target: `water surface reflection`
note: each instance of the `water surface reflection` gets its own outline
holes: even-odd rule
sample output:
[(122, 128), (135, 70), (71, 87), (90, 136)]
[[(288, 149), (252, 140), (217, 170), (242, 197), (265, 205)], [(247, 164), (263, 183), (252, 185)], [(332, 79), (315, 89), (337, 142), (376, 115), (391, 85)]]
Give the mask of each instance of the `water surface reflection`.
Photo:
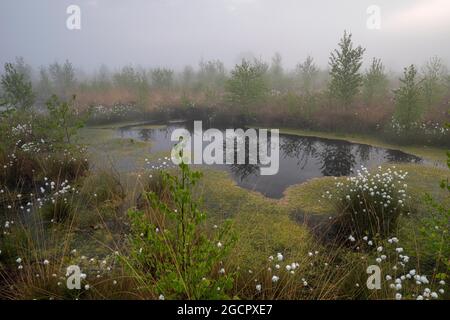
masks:
[[(330, 176), (342, 176), (351, 175), (362, 166), (370, 167), (389, 162), (397, 162), (420, 163), (424, 161), (420, 158), (397, 150), (387, 149), (343, 141), (280, 134), (280, 163), (279, 172), (272, 176), (261, 176), (259, 166), (254, 164), (230, 165), (212, 165), (216, 169), (227, 171), (239, 186), (260, 192), (268, 197), (277, 198), (282, 197), (283, 192), (288, 186), (304, 182), (315, 177)], [(174, 143), (170, 139), (172, 131), (177, 128), (185, 128), (191, 131), (193, 129), (183, 124), (179, 123), (160, 128), (150, 128), (128, 127), (119, 129), (119, 135), (124, 138), (133, 138), (152, 142), (150, 152), (170, 151)]]

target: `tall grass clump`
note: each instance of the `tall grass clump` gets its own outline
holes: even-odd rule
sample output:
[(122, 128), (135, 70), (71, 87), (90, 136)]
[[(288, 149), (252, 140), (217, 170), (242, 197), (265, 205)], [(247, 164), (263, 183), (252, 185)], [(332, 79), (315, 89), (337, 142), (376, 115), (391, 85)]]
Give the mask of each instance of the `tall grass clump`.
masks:
[(143, 180), (141, 185), (143, 192), (139, 194), (137, 201), (137, 207), (140, 209), (147, 208), (152, 205), (148, 200), (148, 194), (151, 193), (157, 195), (160, 200), (165, 202), (170, 201), (171, 197), (171, 193), (169, 187), (165, 181), (164, 176), (165, 176), (163, 171), (159, 170), (151, 173), (147, 178)]
[(149, 210), (143, 211), (130, 210), (129, 215), (131, 222), (131, 231), (128, 238), (129, 246), (129, 257), (124, 262), (145, 288), (152, 288), (156, 297), (175, 299), (221, 299), (228, 298), (227, 292), (231, 287), (233, 281), (231, 275), (227, 273), (223, 267), (222, 262), (229, 252), (233, 241), (227, 224), (222, 228), (218, 228), (211, 231), (207, 230), (205, 222), (206, 214), (199, 207), (198, 200), (193, 198), (192, 189), (201, 177), (200, 172), (192, 172), (186, 164), (182, 163), (180, 167), (180, 176), (162, 172), (164, 185), (168, 187), (171, 193), (170, 200), (164, 202), (159, 195), (152, 191), (146, 194), (150, 206)]
[(395, 231), (398, 219), (401, 214), (407, 211), (406, 200), (407, 202), (407, 184), (404, 182), (408, 172), (388, 168), (384, 170), (380, 166), (375, 172), (371, 172), (363, 166), (354, 177), (349, 177), (342, 181), (337, 181), (333, 192), (327, 191), (323, 196), (331, 200), (336, 208), (336, 210), (339, 215), (337, 219), (342, 228), (347, 232), (346, 236), (354, 237), (373, 236), (386, 237)]
[[(450, 198), (450, 183), (448, 179), (442, 179), (440, 186), (445, 195), (441, 201), (435, 199), (432, 195), (427, 193), (425, 196), (425, 203), (430, 213), (421, 221), (422, 223), (420, 227), (421, 245), (424, 249), (424, 254), (422, 258), (422, 263), (431, 270), (439, 272), (443, 275), (450, 270)], [(450, 151), (447, 151), (447, 165), (450, 170)], [(445, 126), (450, 129), (450, 123)]]

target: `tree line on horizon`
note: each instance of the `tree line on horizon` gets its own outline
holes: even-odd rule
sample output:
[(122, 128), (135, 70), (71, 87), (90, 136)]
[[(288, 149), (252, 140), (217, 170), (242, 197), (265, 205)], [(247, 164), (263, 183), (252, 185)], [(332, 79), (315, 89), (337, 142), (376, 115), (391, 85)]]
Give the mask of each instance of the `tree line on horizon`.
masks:
[(176, 72), (172, 69), (161, 67), (150, 69), (128, 65), (116, 71), (111, 71), (104, 64), (93, 74), (88, 76), (78, 71), (68, 59), (63, 63), (55, 62), (47, 66), (40, 66), (38, 74), (19, 56), (14, 63), (6, 63), (1, 79), (0, 104), (28, 107), (37, 101), (43, 103), (53, 94), (67, 98), (80, 91), (107, 91), (116, 88), (123, 88), (134, 92), (138, 95), (140, 104), (145, 104), (145, 100), (151, 90), (198, 92), (213, 96), (224, 96), (225, 101), (244, 110), (250, 110), (252, 105), (263, 102), (266, 96), (293, 93), (304, 97), (313, 101), (316, 94), (325, 92), (337, 108), (350, 109), (358, 96), (368, 106), (393, 96), (396, 106), (395, 117), (405, 127), (418, 120), (426, 109), (440, 102), (450, 91), (450, 75), (442, 59), (434, 56), (419, 69), (416, 65), (408, 65), (399, 79), (392, 79), (380, 58), (373, 58), (367, 69), (363, 70), (363, 62), (366, 49), (354, 44), (351, 33), (345, 31), (336, 48), (330, 53), (328, 69), (324, 70), (317, 65), (312, 56), (308, 56), (292, 70), (286, 70), (283, 66), (281, 54), (276, 53), (270, 63), (254, 58), (244, 59), (229, 72), (220, 60), (201, 60), (197, 69), (187, 65), (182, 72)]

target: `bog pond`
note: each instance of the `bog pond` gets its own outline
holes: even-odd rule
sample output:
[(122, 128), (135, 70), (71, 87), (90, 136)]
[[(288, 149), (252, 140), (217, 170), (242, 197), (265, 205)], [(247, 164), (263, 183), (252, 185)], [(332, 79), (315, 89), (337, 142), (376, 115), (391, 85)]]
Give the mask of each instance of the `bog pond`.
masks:
[[(358, 144), (340, 140), (335, 140), (312, 137), (305, 137), (294, 135), (280, 134), (279, 172), (274, 175), (261, 175), (258, 165), (250, 164), (219, 165), (215, 164), (206, 166), (211, 168), (228, 172), (233, 180), (241, 187), (261, 193), (269, 198), (281, 198), (285, 189), (292, 185), (302, 183), (313, 178), (328, 176), (348, 176), (354, 174), (362, 165), (369, 168), (387, 163), (426, 163), (427, 161), (416, 156), (408, 154), (398, 150), (386, 149), (363, 144)], [(149, 152), (153, 153), (166, 151), (170, 152), (175, 144), (171, 139), (172, 131), (178, 128), (183, 128), (192, 132), (192, 128), (181, 122), (160, 126), (125, 126), (117, 129), (117, 136), (121, 138), (148, 141), (152, 142)], [(204, 143), (204, 147), (209, 143)]]

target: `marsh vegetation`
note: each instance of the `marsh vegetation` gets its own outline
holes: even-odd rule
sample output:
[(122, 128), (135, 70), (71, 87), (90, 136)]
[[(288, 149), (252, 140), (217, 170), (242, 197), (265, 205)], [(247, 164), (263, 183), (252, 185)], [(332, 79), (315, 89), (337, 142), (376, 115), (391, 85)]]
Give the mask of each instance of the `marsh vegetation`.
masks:
[[(441, 59), (432, 57), (424, 66), (407, 66), (401, 75), (388, 74), (381, 60), (374, 58), (366, 71), (361, 66), (368, 52), (353, 43), (351, 34), (346, 32), (330, 56), (329, 69), (321, 69), (310, 55), (293, 70), (284, 69), (281, 54), (275, 54), (270, 64), (260, 59), (244, 59), (229, 71), (220, 60), (201, 61), (197, 69), (187, 65), (181, 73), (164, 67), (148, 69), (131, 65), (112, 71), (103, 65), (93, 75), (81, 77), (70, 62), (54, 63), (35, 72), (22, 58), (5, 65), (1, 80), (0, 149), (0, 297), (4, 299), (416, 299), (448, 299), (450, 246), (449, 223), (450, 219), (449, 154), (445, 151), (450, 145), (449, 113), (450, 77)], [(202, 120), (212, 127), (263, 127), (282, 128), (280, 174), (274, 177), (257, 176), (254, 166), (174, 166), (170, 159), (170, 131), (175, 127), (191, 125), (193, 120)], [(377, 265), (382, 269), (381, 290), (371, 290), (366, 286), (368, 266)], [(66, 283), (70, 264), (82, 269), (82, 288), (69, 291)]]

